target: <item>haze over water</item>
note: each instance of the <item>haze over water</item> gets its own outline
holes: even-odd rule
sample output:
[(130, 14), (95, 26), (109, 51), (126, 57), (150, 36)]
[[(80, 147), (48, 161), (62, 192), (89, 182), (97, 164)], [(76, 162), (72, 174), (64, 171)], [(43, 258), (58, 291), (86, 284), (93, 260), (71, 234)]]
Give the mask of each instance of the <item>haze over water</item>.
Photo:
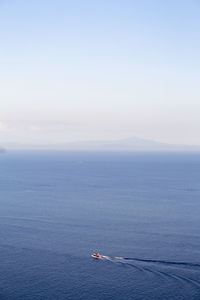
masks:
[[(192, 300), (200, 298), (200, 208), (199, 204), (200, 194), (200, 154), (166, 153), (147, 153), (33, 152), (15, 151), (0, 156), (0, 200), (1, 204), (0, 217), (0, 283), (0, 299), (59, 299), (92, 299), (133, 299), (137, 300), (158, 299)], [(95, 260), (90, 257), (91, 253), (98, 251), (107, 257), (101, 260)]]

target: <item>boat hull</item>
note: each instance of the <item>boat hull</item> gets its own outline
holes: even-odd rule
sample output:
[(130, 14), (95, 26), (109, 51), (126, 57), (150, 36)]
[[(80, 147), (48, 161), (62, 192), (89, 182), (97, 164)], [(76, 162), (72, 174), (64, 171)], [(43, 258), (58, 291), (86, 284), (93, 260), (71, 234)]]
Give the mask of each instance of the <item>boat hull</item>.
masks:
[(92, 254), (91, 257), (97, 259), (102, 259), (104, 257), (100, 256), (97, 256)]

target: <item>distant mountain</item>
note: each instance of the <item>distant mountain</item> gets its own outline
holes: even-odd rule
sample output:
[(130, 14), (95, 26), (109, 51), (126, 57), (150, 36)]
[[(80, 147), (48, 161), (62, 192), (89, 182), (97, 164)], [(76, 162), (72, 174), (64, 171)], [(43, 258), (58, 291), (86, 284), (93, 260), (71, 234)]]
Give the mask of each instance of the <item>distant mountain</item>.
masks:
[(121, 151), (200, 151), (200, 146), (175, 145), (172, 144), (162, 143), (147, 139), (143, 139), (135, 137), (130, 138), (111, 141), (86, 141), (78, 142), (63, 144), (64, 149), (75, 150), (88, 150)]
[(143, 139), (135, 137), (130, 138), (117, 140), (107, 141), (81, 141), (58, 144), (52, 144), (40, 145), (32, 144), (34, 145), (26, 144), (8, 144), (7, 147), (9, 149), (39, 149), (43, 150), (47, 149), (52, 150), (67, 150), (71, 151), (75, 150), (76, 151), (80, 150), (101, 151), (200, 151), (200, 146), (178, 145), (164, 143), (158, 142), (148, 139)]
[(0, 154), (5, 153), (7, 151), (3, 148), (0, 148)]

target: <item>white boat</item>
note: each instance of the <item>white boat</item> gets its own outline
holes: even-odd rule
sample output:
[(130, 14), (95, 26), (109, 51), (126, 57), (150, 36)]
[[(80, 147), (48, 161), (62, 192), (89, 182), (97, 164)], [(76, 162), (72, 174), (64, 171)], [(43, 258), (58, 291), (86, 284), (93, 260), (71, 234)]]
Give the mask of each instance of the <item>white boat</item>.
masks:
[(90, 256), (96, 259), (100, 259), (104, 257), (100, 254), (98, 253), (94, 253)]

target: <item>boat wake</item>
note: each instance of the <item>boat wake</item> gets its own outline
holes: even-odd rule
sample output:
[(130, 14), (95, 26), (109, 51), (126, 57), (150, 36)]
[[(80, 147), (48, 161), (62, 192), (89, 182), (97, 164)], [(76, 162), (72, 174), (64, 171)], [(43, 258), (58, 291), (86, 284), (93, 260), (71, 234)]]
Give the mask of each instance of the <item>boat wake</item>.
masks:
[(172, 261), (164, 260), (146, 259), (135, 258), (125, 257), (112, 257), (114, 258), (107, 256), (103, 256), (103, 258), (113, 261), (118, 261), (129, 262), (127, 261), (138, 262), (151, 263), (158, 264), (169, 265), (167, 266), (173, 265), (191, 267), (193, 268), (194, 267), (200, 268), (200, 263), (196, 263), (180, 261)]
[[(194, 269), (200, 271), (200, 263), (196, 263), (180, 261), (157, 260), (153, 259), (145, 259), (125, 257), (117, 257), (103, 256), (103, 260), (107, 260), (115, 264), (119, 264), (124, 267), (131, 267), (141, 272), (149, 273), (160, 278), (171, 280), (176, 280), (180, 285), (184, 283), (191, 285), (196, 288), (200, 289), (200, 283), (196, 278), (192, 278), (195, 276), (189, 276), (193, 273)], [(189, 273), (185, 273), (186, 269), (191, 272)]]
[(124, 257), (126, 258), (121, 258), (126, 261), (127, 261), (131, 260), (129, 261), (135, 261), (149, 263), (163, 264), (168, 265), (180, 265), (190, 267), (199, 267), (200, 269), (200, 263), (196, 263), (180, 261), (174, 261), (162, 260), (146, 259), (132, 258), (128, 258)]

